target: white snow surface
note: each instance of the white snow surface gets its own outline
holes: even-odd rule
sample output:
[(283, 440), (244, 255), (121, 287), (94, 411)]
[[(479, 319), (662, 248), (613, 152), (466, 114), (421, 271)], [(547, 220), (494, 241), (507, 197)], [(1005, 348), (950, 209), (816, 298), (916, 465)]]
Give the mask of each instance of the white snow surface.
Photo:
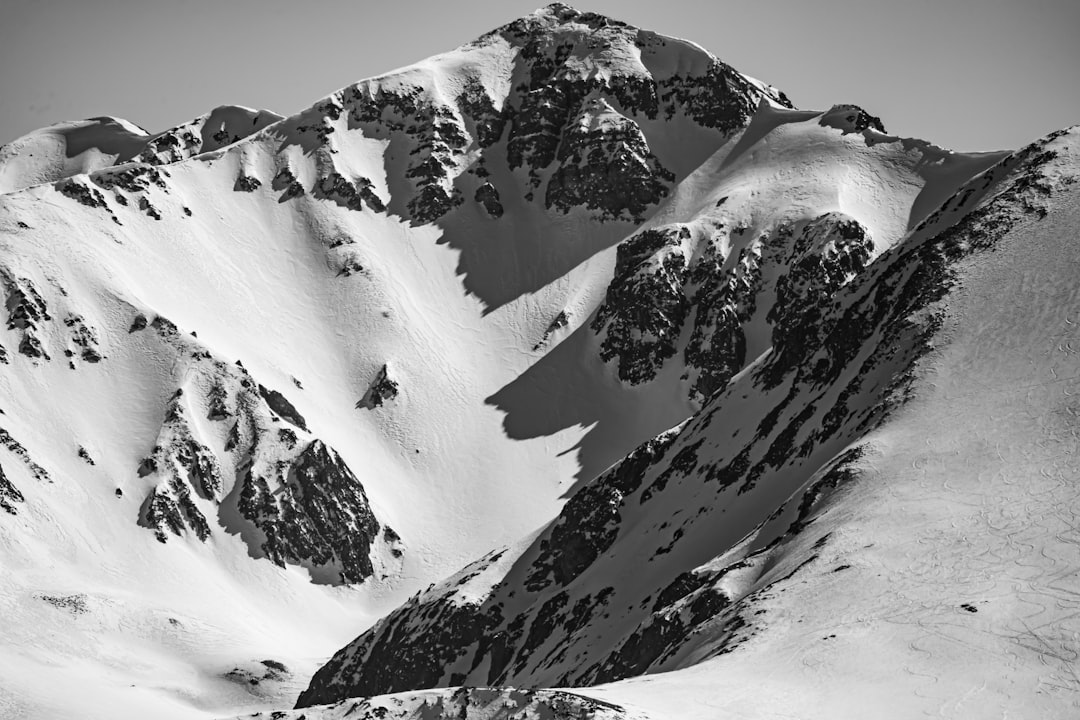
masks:
[[(288, 707), (325, 658), (400, 603), (496, 547), (526, 544), (557, 515), (569, 490), (694, 412), (674, 364), (644, 386), (625, 386), (597, 355), (598, 339), (586, 328), (612, 277), (617, 244), (636, 230), (631, 222), (598, 223), (582, 210), (563, 215), (505, 192), (499, 228), (470, 202), (439, 223), (414, 226), (395, 211), (408, 154), (340, 118), (325, 144), (337, 173), (367, 179), (391, 212), (351, 211), (309, 194), (284, 202), (271, 181), (285, 167), (309, 191), (325, 169), (294, 132), (303, 112), (207, 151), (161, 165), (165, 187), (103, 192), (105, 208), (82, 205), (50, 183), (67, 178), (86, 187), (146, 147), (146, 132), (113, 118), (52, 126), (0, 149), (0, 265), (9, 277), (31, 282), (50, 307), (38, 336), (51, 361), (18, 353), (22, 330), (1, 326), (0, 424), (30, 457), (0, 446), (0, 466), (26, 500), (0, 519), (0, 608), (6, 624), (0, 645), (0, 717), (218, 717)], [(974, 717), (1005, 708), (1018, 717), (1063, 717), (1076, 698), (1076, 558), (1074, 468), (1077, 311), (1074, 196), (1033, 233), (1041, 244), (1029, 248), (1022, 225), (993, 260), (973, 259), (950, 311), (950, 341), (921, 372), (917, 401), (870, 438), (869, 478), (819, 521), (838, 537), (816, 565), (851, 564), (846, 572), (794, 579), (785, 594), (766, 598), (768, 629), (735, 653), (680, 669), (577, 692), (662, 717), (855, 717), (885, 699), (901, 718), (921, 712)], [(162, 543), (136, 520), (152, 482), (136, 471), (157, 442), (167, 401), (181, 387), (206, 389), (196, 352), (245, 367), (258, 382), (283, 394), (362, 481), (376, 516), (400, 534), (405, 556), (376, 555), (376, 576), (352, 587), (317, 582), (307, 568), (255, 559), (241, 537), (223, 530), (215, 504), (197, 498), (214, 531), (205, 544), (188, 532)], [(779, 109), (772, 88), (753, 80), (763, 98), (751, 125), (729, 139), (682, 121), (635, 119), (678, 183), (649, 225), (715, 219), (761, 231), (780, 222), (841, 210), (871, 229), (877, 254), (886, 252), (960, 186), (1002, 156), (952, 154), (926, 143), (823, 126), (818, 113)], [(498, 39), (450, 52), (366, 83), (365, 88), (414, 86), (451, 103), (467, 76), (477, 76), (494, 99), (507, 97), (515, 51)], [(694, 44), (672, 40), (662, 53), (579, 57), (580, 72), (688, 73), (704, 57)], [(401, 387), (394, 401), (368, 411), (355, 406), (385, 364)], [(101, 362), (83, 362), (63, 320), (75, 314), (95, 331)], [(128, 332), (139, 313), (169, 319), (185, 338), (182, 352), (150, 331)], [(223, 458), (227, 428), (193, 414), (201, 440)], [(962, 668), (974, 653), (999, 674), (976, 683)], [(479, 575), (463, 603), (487, 594), (502, 565)], [(492, 163), (491, 173), (508, 188), (522, 177)], [(620, 109), (607, 105), (590, 123), (617, 123)], [(233, 189), (240, 175), (262, 180), (251, 193)], [(570, 322), (540, 343), (561, 311)], [(136, 209), (142, 197), (162, 215), (160, 221)], [(72, 153), (73, 132), (92, 133)], [(1003, 310), (1003, 293), (1020, 300)]]
[(1076, 230), (1080, 221), (1080, 194), (1076, 190), (1080, 136), (1075, 130), (1056, 145), (1071, 186), (1060, 186), (1045, 218), (1027, 216), (987, 253), (961, 261), (958, 286), (946, 299), (946, 324), (918, 368), (910, 401), (882, 427), (861, 440), (868, 453), (860, 463), (861, 479), (833, 499), (813, 523), (812, 538), (827, 537), (808, 568), (754, 597), (756, 631), (734, 651), (687, 667), (587, 689), (586, 694), (613, 702), (634, 704), (656, 718), (736, 718), (985, 717), (1072, 718), (1080, 709), (1077, 640), (1080, 635), (1080, 547), (1077, 449), (1080, 378), (1080, 291), (1075, 281), (1080, 259)]
[[(0, 147), (0, 193), (8, 193), (19, 189), (96, 171), (132, 160), (145, 151), (153, 141), (163, 142), (170, 136), (188, 135), (187, 147), (173, 151), (171, 158), (167, 152), (156, 153), (159, 162), (171, 162), (200, 152), (214, 150), (246, 136), (282, 117), (271, 112), (239, 106), (221, 106), (184, 124), (153, 135), (127, 120), (108, 116), (56, 124), (34, 131)], [(215, 140), (214, 134), (224, 132)]]

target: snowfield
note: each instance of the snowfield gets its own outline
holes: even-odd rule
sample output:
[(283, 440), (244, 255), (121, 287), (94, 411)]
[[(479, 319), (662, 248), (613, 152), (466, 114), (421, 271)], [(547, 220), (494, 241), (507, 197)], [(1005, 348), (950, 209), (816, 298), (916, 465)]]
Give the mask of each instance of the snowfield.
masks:
[(0, 278), (5, 304), (0, 339), (0, 717), (562, 718), (1075, 717), (1080, 705), (1080, 545), (1075, 448), (1080, 430), (1079, 131), (1061, 131), (1016, 152), (962, 154), (887, 133), (881, 121), (855, 105), (798, 111), (779, 90), (732, 70), (699, 46), (554, 4), (441, 56), (341, 89), (291, 117), (227, 105), (158, 135), (113, 117), (57, 124), (0, 148)]

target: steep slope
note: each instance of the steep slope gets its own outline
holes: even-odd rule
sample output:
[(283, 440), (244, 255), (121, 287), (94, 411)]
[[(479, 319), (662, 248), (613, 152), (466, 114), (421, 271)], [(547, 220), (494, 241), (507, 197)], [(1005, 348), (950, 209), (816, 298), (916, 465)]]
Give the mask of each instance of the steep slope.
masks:
[[(773, 567), (758, 564), (756, 583), (729, 596), (746, 625), (734, 639), (749, 638), (728, 654), (715, 655), (707, 643), (691, 642), (657, 669), (704, 660), (680, 673), (652, 675), (590, 691), (599, 698), (640, 705), (661, 717), (772, 717), (785, 714), (829, 718), (886, 714), (900, 716), (1069, 718), (1077, 714), (1080, 686), (1075, 667), (1077, 625), (1077, 533), (1076, 394), (1080, 368), (1075, 350), (1080, 299), (1075, 281), (1080, 255), (1076, 242), (1080, 211), (1080, 134), (1075, 127), (1066, 135), (1035, 145), (1013, 181), (994, 187), (967, 219), (926, 243), (918, 262), (945, 269), (948, 291), (929, 309), (941, 318), (930, 349), (913, 368), (901, 407), (853, 448), (863, 452), (830, 481), (823, 476), (819, 485), (837, 484), (832, 497), (798, 504), (811, 510), (801, 534)], [(964, 208), (962, 193), (942, 214)], [(758, 546), (770, 533), (758, 531), (749, 538)], [(983, 191), (975, 184), (969, 202)]]
[[(0, 647), (0, 715), (113, 717), (115, 708), (162, 717), (218, 716), (291, 705), (319, 662), (406, 599), (491, 549), (513, 544), (407, 604), (350, 649), (319, 673), (304, 701), (459, 683), (592, 684), (667, 666), (693, 668), (691, 644), (722, 642), (697, 626), (720, 618), (718, 582), (731, 562), (795, 564), (805, 533), (758, 554), (798, 517), (795, 499), (752, 547), (736, 543), (811, 478), (873, 424), (851, 414), (875, 406), (923, 347), (906, 336), (847, 338), (847, 330), (894, 332), (911, 305), (894, 301), (917, 246), (962, 219), (980, 198), (1029, 177), (1013, 194), (1039, 201), (1044, 183), (1001, 153), (963, 155), (886, 134), (880, 120), (849, 104), (825, 112), (793, 110), (781, 92), (739, 73), (696, 45), (555, 4), (438, 57), (341, 89), (288, 119), (227, 107), (153, 138), (119, 121), (92, 121), (83, 151), (66, 130), (54, 133), (48, 162), (26, 161), (34, 143), (4, 149), (12, 192), (0, 195), (0, 277), (7, 315), (0, 331), (0, 603), (13, 630)], [(451, 713), (475, 705), (547, 716), (561, 708), (621, 716), (625, 711), (554, 693), (526, 695), (504, 690), (416, 695), (364, 709), (424, 716), (428, 701)], [(656, 557), (626, 585), (613, 581), (632, 561)], [(709, 512), (741, 518), (722, 531), (705, 528)], [(694, 467), (712, 479), (697, 488)]]
[[(122, 153), (98, 159), (109, 167), (0, 195), (0, 266), (8, 318), (1, 332), (3, 430), (3, 606), (19, 629), (0, 650), (6, 708), (48, 716), (70, 710), (74, 699), (50, 692), (57, 682), (85, 689), (95, 708), (151, 709), (161, 717), (264, 707), (300, 689), (290, 684), (341, 641), (413, 592), (475, 556), (556, 515), (564, 492), (584, 466), (608, 464), (690, 411), (671, 381), (643, 391), (620, 383), (590, 344), (573, 348), (572, 373), (606, 395), (597, 420), (574, 417), (529, 438), (506, 437), (503, 413), (487, 400), (580, 329), (605, 292), (618, 242), (655, 211), (677, 183), (744, 128), (758, 106), (783, 103), (780, 94), (729, 69), (699, 47), (555, 5), (443, 56), (343, 89), (303, 112), (207, 153), (197, 141), (214, 123), (196, 122), (144, 147), (145, 161), (114, 165)], [(264, 658), (286, 665), (294, 677), (244, 688), (232, 671)], [(577, 448), (600, 419), (606, 431), (583, 460)], [(562, 388), (559, 375), (535, 389)], [(51, 178), (82, 168), (63, 166)]]
[[(598, 697), (636, 703), (662, 717), (715, 717), (717, 701), (739, 716), (861, 716), (884, 701), (909, 713), (964, 708), (964, 713), (1008, 709), (1031, 716), (1064, 717), (1075, 711), (1077, 681), (1069, 672), (1076, 587), (1069, 574), (1075, 560), (1074, 419), (1066, 406), (1080, 371), (1071, 348), (1078, 300), (1075, 284), (1080, 134), (1075, 128), (1027, 147), (976, 177), (845, 287), (829, 288), (827, 275), (802, 279), (808, 287), (829, 289), (776, 324), (770, 350), (708, 402), (692, 419), (644, 445), (577, 493), (549, 527), (523, 543), (493, 553), (400, 608), (335, 656), (315, 677), (299, 705), (440, 685), (585, 686), (667, 670), (661, 675), (599, 689)], [(1045, 686), (1037, 710), (1007, 682), (984, 682), (988, 668), (1003, 666), (1026, 687)], [(764, 693), (741, 698), (738, 688), (768, 679)], [(1005, 287), (1014, 303), (1003, 314), (993, 301)], [(852, 239), (842, 224), (833, 228), (833, 241)], [(803, 272), (803, 263), (793, 263), (788, 283)], [(975, 648), (985, 666), (967, 665)]]

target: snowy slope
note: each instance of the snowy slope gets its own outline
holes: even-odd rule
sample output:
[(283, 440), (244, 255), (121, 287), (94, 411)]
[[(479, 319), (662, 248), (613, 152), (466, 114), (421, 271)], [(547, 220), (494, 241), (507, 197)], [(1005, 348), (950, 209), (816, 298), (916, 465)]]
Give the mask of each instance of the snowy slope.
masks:
[[(155, 137), (113, 119), (55, 126), (0, 150), (0, 276), (7, 314), (0, 335), (0, 603), (12, 629), (0, 646), (0, 715), (215, 717), (290, 706), (335, 649), (401, 607), (315, 675), (304, 703), (403, 690), (401, 698), (373, 701), (363, 711), (425, 717), (434, 712), (641, 715), (647, 681), (601, 687), (616, 708), (557, 693), (410, 691), (457, 684), (589, 685), (671, 668), (693, 688), (706, 655), (736, 640), (737, 592), (755, 593), (803, 561), (811, 534), (792, 532), (804, 486), (820, 468), (826, 484), (856, 470), (829, 461), (875, 425), (845, 415), (827, 438), (807, 435), (858, 374), (853, 357), (826, 361), (829, 372), (801, 361), (834, 346), (877, 358), (870, 379), (843, 397), (862, 410), (874, 407), (930, 340), (872, 335), (853, 345), (826, 330), (846, 308), (874, 332), (900, 332), (906, 306), (887, 297), (927, 239), (964, 220), (983, 198), (1028, 181), (1013, 194), (1049, 208), (1035, 170), (1049, 163), (1006, 153), (964, 155), (887, 134), (879, 120), (848, 104), (823, 112), (793, 110), (781, 92), (733, 70), (696, 45), (555, 4), (446, 54), (341, 89), (288, 118), (226, 106)], [(691, 475), (696, 453), (714, 478), (703, 485)], [(755, 487), (740, 494), (730, 477), (756, 472)]]
[[(816, 717), (862, 716), (883, 701), (897, 707), (899, 716), (925, 711), (954, 712), (962, 700), (978, 715), (1001, 706), (1040, 717), (1068, 717), (1075, 709), (1077, 683), (1071, 671), (1076, 591), (1071, 572), (1075, 427), (1067, 399), (1079, 373), (1070, 339), (1074, 332), (1076, 191), (1080, 170), (1080, 134), (1075, 130), (1033, 144), (979, 175), (852, 282), (776, 329), (772, 349), (686, 423), (648, 443), (576, 494), (551, 526), (527, 542), (492, 553), (391, 614), (320, 669), (299, 705), (435, 685), (585, 686), (667, 670), (660, 675), (603, 688), (598, 697), (646, 706), (660, 717), (713, 717), (725, 691), (771, 677), (781, 692), (729, 702), (735, 716), (799, 712)], [(1007, 315), (989, 301), (1004, 287), (1014, 289)], [(1036, 707), (1013, 683), (1045, 688)], [(1011, 519), (1025, 540), (1011, 540), (999, 523)], [(1008, 681), (987, 683), (986, 673), (1006, 672)], [(982, 663), (963, 664), (974, 648)]]
[[(1075, 279), (1080, 260), (1076, 230), (1080, 217), (1080, 134), (1075, 127), (1069, 134), (1034, 146), (1011, 178), (955, 199), (949, 209), (956, 213), (977, 206), (955, 229), (915, 243), (934, 249), (919, 255), (947, 268), (949, 291), (931, 307), (942, 323), (910, 376), (905, 403), (854, 446), (862, 450), (832, 494), (817, 502), (809, 523), (776, 564), (745, 589), (737, 611), (747, 624), (738, 634), (747, 639), (730, 653), (718, 655), (705, 642), (663, 668), (702, 660), (684, 670), (590, 689), (597, 698), (637, 704), (659, 717), (773, 717), (792, 713), (807, 718), (938, 715), (946, 717), (1075, 717), (1080, 701), (1080, 681), (1076, 674), (1077, 602), (1080, 592), (1077, 576), (1076, 396), (1080, 361), (1075, 351), (1080, 303)], [(767, 538), (766, 527), (750, 535), (755, 546)]]
[(238, 106), (221, 106), (184, 124), (154, 135), (123, 119), (103, 117), (80, 121), (59, 123), (37, 130), (0, 147), (0, 193), (10, 192), (33, 185), (52, 182), (75, 175), (92, 172), (136, 159), (152, 164), (169, 163), (223, 147), (251, 134), (282, 118), (275, 113)]
[[(6, 706), (48, 717), (74, 700), (49, 692), (56, 682), (93, 689), (92, 709), (151, 707), (162, 716), (270, 705), (300, 689), (295, 680), (237, 684), (231, 670), (267, 659), (286, 664), (295, 679), (383, 611), (475, 556), (553, 518), (583, 465), (577, 449), (595, 420), (564, 413), (560, 426), (524, 437), (507, 436), (504, 411), (489, 399), (577, 330), (603, 297), (614, 260), (614, 246), (654, 210), (677, 182), (745, 125), (758, 104), (780, 98), (691, 45), (556, 7), (498, 30), (457, 51), (344, 89), (291, 118), (187, 160), (210, 120), (181, 126), (149, 161), (115, 165), (112, 151), (90, 165), (49, 169), (56, 181), (0, 195), (0, 225), (7, 321), (1, 333), (3, 426), (3, 601), (21, 630), (2, 646)], [(589, 463), (605, 465), (689, 412), (685, 401), (661, 386), (645, 392), (623, 385), (589, 344), (573, 349), (573, 378), (600, 387), (607, 435), (590, 446)], [(589, 171), (601, 161), (629, 194), (610, 195)], [(558, 375), (530, 392), (561, 391)]]

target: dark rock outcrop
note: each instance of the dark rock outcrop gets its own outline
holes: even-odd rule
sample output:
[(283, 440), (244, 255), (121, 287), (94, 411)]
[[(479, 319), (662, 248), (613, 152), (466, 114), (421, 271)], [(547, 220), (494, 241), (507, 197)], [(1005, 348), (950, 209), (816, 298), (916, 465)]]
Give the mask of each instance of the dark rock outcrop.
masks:
[(272, 410), (278, 415), (302, 430), (306, 431), (308, 430), (305, 419), (285, 397), (279, 392), (275, 390), (269, 389), (259, 383), (258, 388), (258, 393)]
[[(256, 475), (249, 467), (241, 481), (238, 508), (243, 516), (262, 532), (264, 539), (260, 547), (268, 559), (283, 567), (289, 562), (321, 568), (333, 568), (345, 583), (361, 582), (374, 573), (370, 553), (381, 527), (372, 512), (362, 485), (336, 452), (317, 439), (307, 445), (275, 479)], [(280, 489), (271, 492), (270, 480)]]
[(3, 271), (0, 275), (7, 289), (6, 308), (8, 312), (7, 329), (12, 330), (22, 330), (18, 351), (29, 358), (51, 359), (42, 343), (40, 336), (44, 332), (43, 323), (52, 320), (46, 302), (30, 278), (18, 278), (9, 272)]
[(185, 529), (189, 529), (203, 542), (210, 537), (211, 531), (205, 516), (192, 499), (188, 487), (176, 477), (169, 481), (154, 488), (144, 502), (140, 512), (139, 525), (153, 529), (158, 540), (164, 544), (167, 540), (166, 530), (176, 535), (181, 535)]
[(100, 352), (98, 335), (94, 328), (88, 325), (86, 321), (81, 315), (69, 314), (64, 320), (65, 326), (69, 328), (72, 342), (76, 348), (75, 352), (85, 361), (91, 363), (97, 363), (105, 358)]
[(690, 247), (691, 232), (685, 227), (674, 226), (640, 232), (619, 246), (614, 277), (610, 284), (604, 301), (592, 321), (592, 329), (603, 337), (600, 353), (602, 360), (619, 359), (618, 376), (625, 382), (637, 384), (651, 380), (666, 360), (676, 354), (679, 335), (690, 308), (690, 303), (684, 291)]
[[(754, 322), (773, 324), (773, 338), (790, 335), (793, 314), (822, 314), (833, 293), (868, 265), (875, 246), (864, 228), (851, 218), (836, 212), (803, 221), (782, 223), (757, 237), (744, 238), (744, 229), (713, 223), (712, 235), (686, 225), (663, 226), (642, 231), (619, 246), (615, 274), (591, 327), (601, 338), (600, 357), (606, 361), (618, 359), (619, 378), (632, 385), (651, 381), (668, 360), (682, 352), (692, 399), (700, 403), (721, 388), (749, 362), (747, 330)], [(691, 322), (689, 336), (683, 336), (684, 327)]]
[(17, 512), (15, 504), (24, 502), (24, 497), (15, 485), (9, 479), (0, 465), (0, 508), (8, 513), (13, 515)]
[[(325, 709), (328, 717), (361, 720), (420, 720), (481, 717), (497, 720), (509, 720), (513, 718), (544, 718), (563, 720), (627, 720), (641, 716), (618, 705), (562, 690), (513, 688), (460, 687), (437, 694), (428, 693), (387, 698), (370, 697), (346, 700)], [(252, 716), (253, 720), (301, 720), (309, 714), (297, 712), (287, 714), (277, 711), (268, 715), (258, 714)]]
[[(666, 56), (669, 39), (563, 6), (552, 6), (497, 29), (462, 49), (479, 51), (500, 41), (517, 48), (508, 91), (496, 90), (482, 72), (468, 70), (456, 98), (445, 98), (422, 78), (388, 76), (352, 85), (278, 127), (280, 135), (318, 158), (319, 175), (313, 192), (357, 211), (364, 204), (377, 208), (376, 197), (363, 198), (364, 186), (354, 184), (335, 162), (334, 130), (361, 130), (366, 136), (389, 140), (388, 157), (405, 159), (402, 175), (411, 187), (394, 209), (416, 225), (438, 222), (472, 196), (490, 217), (501, 217), (508, 192), (517, 192), (529, 202), (541, 198), (548, 209), (564, 213), (582, 207), (599, 219), (641, 223), (667, 194), (675, 177), (650, 150), (641, 122), (663, 118), (715, 130), (718, 142), (745, 125), (762, 99), (789, 106), (782, 94), (758, 86), (698, 48), (679, 43), (674, 51), (685, 56), (677, 67), (695, 70), (671, 73), (664, 69), (655, 78), (643, 63), (626, 62), (623, 55)], [(470, 174), (485, 180), (498, 162), (513, 174), (519, 186), (472, 185)], [(283, 202), (299, 195), (301, 187), (279, 178), (274, 181)]]
[(365, 206), (377, 212), (385, 211), (385, 205), (375, 192), (371, 180), (365, 177), (359, 177), (354, 180), (349, 180), (337, 172), (333, 172), (321, 178), (316, 185), (313, 191), (313, 196), (317, 198), (328, 199), (343, 207), (358, 211), (362, 210)]
[(43, 482), (51, 482), (49, 473), (31, 457), (27, 449), (19, 442), (4, 428), (0, 428), (0, 444), (23, 462), (34, 479)]
[[(832, 574), (838, 567), (816, 567), (819, 552), (831, 539), (814, 524), (840, 490), (859, 482), (865, 448), (860, 440), (906, 399), (916, 365), (930, 350), (943, 321), (940, 303), (953, 288), (960, 261), (991, 248), (1020, 221), (1045, 215), (1045, 199), (1059, 187), (1080, 181), (1080, 173), (1061, 175), (1051, 137), (1014, 154), (958, 192), (967, 204), (963, 216), (935, 213), (906, 240), (863, 268), (872, 246), (864, 227), (834, 212), (791, 227), (783, 248), (792, 255), (788, 273), (777, 279), (778, 294), (791, 302), (775, 309), (774, 349), (758, 366), (709, 397), (703, 408), (686, 422), (643, 446), (574, 494), (557, 517), (528, 548), (491, 570), (501, 553), (483, 559), (402, 606), (342, 650), (316, 674), (300, 705), (435, 686), (477, 684), (582, 686), (675, 668), (734, 650), (755, 632), (761, 599), (800, 573)], [(744, 414), (738, 426), (757, 428), (749, 435), (718, 433), (719, 421), (733, 407)], [(612, 617), (628, 632), (611, 637)], [(624, 572), (633, 563), (632, 581)]]
[(240, 174), (237, 178), (234, 185), (234, 191), (252, 192), (260, 187), (262, 184), (258, 178), (244, 174)]
[(474, 198), (484, 209), (487, 214), (493, 218), (498, 218), (502, 216), (504, 211), (498, 191), (491, 182), (485, 182), (477, 188)]
[(669, 185), (676, 179), (651, 152), (643, 133), (634, 121), (617, 113), (605, 100), (597, 99), (586, 103), (577, 117), (564, 129), (556, 158), (559, 162), (547, 185), (545, 206), (567, 212), (575, 207), (583, 207), (597, 212), (601, 219), (623, 219), (642, 222), (648, 209), (667, 197)]
[[(302, 416), (282, 394), (255, 381), (240, 364), (231, 365), (214, 359), (211, 353), (188, 349), (197, 342), (159, 315), (151, 324), (162, 338), (193, 358), (189, 389), (179, 389), (170, 397), (156, 444), (138, 468), (138, 476), (157, 480), (142, 505), (139, 524), (153, 529), (161, 542), (190, 531), (199, 540), (206, 541), (220, 522), (247, 543), (252, 555), (281, 565), (298, 564), (310, 569), (316, 582), (357, 583), (374, 574), (373, 547), (381, 542), (395, 558), (402, 554), (402, 543), (397, 534), (376, 519), (360, 482), (334, 449), (311, 435)], [(202, 438), (207, 433), (224, 433), (226, 457), (219, 458)], [(234, 469), (226, 475), (221, 468)]]
[(399, 384), (391, 377), (388, 366), (384, 364), (364, 395), (356, 405), (357, 408), (374, 409), (395, 398), (399, 391)]
[(886, 130), (879, 117), (871, 115), (860, 106), (849, 104), (839, 104), (834, 106), (822, 116), (821, 124), (839, 128), (845, 132), (862, 132), (868, 128), (884, 134)]

